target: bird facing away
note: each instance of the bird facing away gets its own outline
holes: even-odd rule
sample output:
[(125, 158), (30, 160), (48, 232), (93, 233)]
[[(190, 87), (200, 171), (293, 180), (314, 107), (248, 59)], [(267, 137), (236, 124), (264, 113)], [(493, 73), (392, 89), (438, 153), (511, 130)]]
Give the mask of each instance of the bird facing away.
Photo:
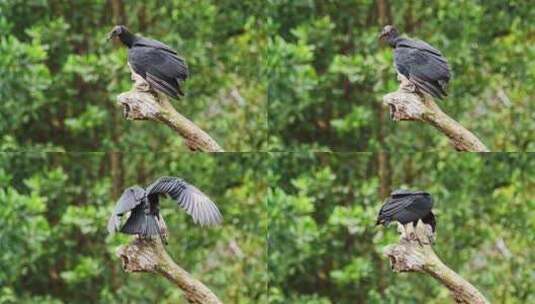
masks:
[(412, 222), (415, 227), (420, 218), (425, 224), (431, 225), (433, 233), (435, 230), (436, 224), (435, 217), (431, 210), (433, 206), (433, 200), (430, 194), (422, 191), (398, 190), (391, 193), (390, 197), (386, 200), (379, 213), (376, 224), (378, 225), (382, 224), (386, 227), (391, 221), (396, 221), (404, 225)]
[[(177, 202), (179, 207), (183, 208), (193, 219), (194, 223), (198, 223), (201, 225), (213, 225), (218, 224), (223, 220), (220, 212), (214, 202), (198, 189), (194, 186), (177, 177), (161, 177), (145, 188), (136, 185), (126, 189), (117, 202), (114, 210), (108, 221), (108, 230), (111, 235), (117, 231), (127, 234), (139, 235), (145, 237), (158, 235), (166, 244), (167, 234), (167, 229), (164, 220), (160, 213), (159, 199), (164, 196), (168, 196)], [(130, 211), (130, 215), (122, 228), (120, 217)]]
[(117, 37), (123, 44), (128, 47), (128, 62), (134, 72), (146, 80), (150, 87), (154, 90), (164, 93), (172, 98), (179, 98), (184, 96), (182, 88), (182, 84), (188, 77), (188, 68), (184, 59), (168, 46), (158, 41), (134, 35), (123, 25), (116, 25), (108, 36), (108, 40)]
[(424, 92), (436, 98), (441, 99), (447, 96), (447, 88), (450, 77), (450, 71), (447, 59), (442, 54), (442, 53), (430, 45), (423, 41), (400, 37), (396, 29), (390, 25), (385, 26), (380, 35), (380, 39), (386, 41), (394, 50), (394, 62), (397, 72), (402, 75), (421, 92)]

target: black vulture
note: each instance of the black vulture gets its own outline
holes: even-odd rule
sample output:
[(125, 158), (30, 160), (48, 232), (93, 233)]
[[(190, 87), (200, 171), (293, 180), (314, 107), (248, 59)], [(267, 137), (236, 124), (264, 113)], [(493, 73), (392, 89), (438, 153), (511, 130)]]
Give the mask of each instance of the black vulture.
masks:
[(398, 73), (404, 76), (421, 92), (425, 92), (438, 99), (443, 99), (447, 94), (446, 90), (450, 79), (450, 71), (447, 59), (442, 54), (442, 53), (427, 43), (422, 41), (400, 37), (396, 29), (390, 25), (385, 26), (380, 35), (380, 39), (385, 40), (394, 50), (394, 59), (395, 67)]
[(397, 190), (391, 193), (390, 197), (386, 200), (379, 213), (376, 224), (378, 225), (382, 224), (386, 226), (391, 222), (396, 221), (404, 225), (413, 222), (414, 227), (420, 219), (426, 224), (431, 225), (433, 233), (435, 231), (436, 223), (434, 214), (432, 213), (433, 199), (429, 193), (421, 191)]
[[(143, 237), (158, 235), (166, 244), (167, 230), (164, 220), (159, 211), (159, 199), (163, 196), (168, 196), (177, 201), (179, 207), (183, 208), (187, 214), (192, 216), (194, 223), (198, 223), (201, 225), (213, 225), (218, 224), (223, 220), (220, 212), (214, 202), (198, 189), (194, 186), (179, 178), (175, 177), (161, 177), (145, 188), (136, 185), (126, 189), (117, 202), (115, 209), (109, 219), (107, 227), (110, 235), (118, 231), (127, 234), (139, 235)], [(125, 224), (121, 227), (120, 217), (129, 212), (131, 213)]]
[(184, 59), (168, 46), (158, 41), (134, 35), (123, 25), (116, 25), (109, 34), (108, 39), (118, 37), (123, 44), (128, 47), (128, 62), (135, 73), (139, 75), (148, 82), (151, 88), (157, 91), (164, 93), (172, 98), (181, 98), (184, 94), (181, 86), (188, 76), (188, 68)]

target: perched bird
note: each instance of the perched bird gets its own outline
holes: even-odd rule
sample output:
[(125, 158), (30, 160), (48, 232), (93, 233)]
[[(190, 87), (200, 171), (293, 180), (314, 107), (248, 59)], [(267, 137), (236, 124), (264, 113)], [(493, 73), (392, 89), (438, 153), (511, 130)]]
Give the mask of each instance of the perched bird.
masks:
[[(194, 186), (177, 177), (161, 177), (145, 188), (136, 185), (126, 189), (121, 196), (116, 204), (115, 209), (109, 219), (107, 227), (110, 235), (118, 231), (127, 234), (133, 234), (145, 237), (158, 235), (166, 244), (167, 234), (167, 229), (164, 221), (159, 211), (159, 198), (167, 195), (178, 202), (178, 206), (184, 209), (186, 213), (192, 216), (194, 223), (198, 223), (201, 225), (213, 225), (218, 224), (223, 220), (220, 212), (214, 202), (198, 189)], [(120, 217), (128, 212), (130, 212), (130, 216), (122, 227)]]
[(181, 98), (184, 94), (181, 86), (188, 76), (188, 68), (184, 59), (168, 46), (158, 41), (134, 35), (123, 25), (116, 25), (108, 36), (108, 40), (117, 37), (123, 44), (128, 47), (128, 62), (135, 73), (139, 75), (146, 80), (152, 89), (164, 93), (172, 98)]
[(406, 77), (410, 83), (414, 85), (420, 92), (424, 92), (438, 99), (443, 99), (447, 94), (447, 86), (450, 79), (450, 71), (447, 59), (443, 56), (441, 52), (425, 42), (401, 37), (392, 25), (385, 26), (380, 35), (380, 39), (386, 41), (394, 50), (394, 59), (395, 67), (398, 73)]
[(390, 197), (386, 200), (379, 213), (376, 224), (378, 225), (382, 224), (386, 226), (392, 221), (396, 221), (404, 225), (412, 222), (415, 227), (420, 218), (425, 224), (431, 225), (433, 233), (435, 230), (436, 224), (435, 217), (431, 210), (433, 206), (433, 200), (430, 194), (422, 191), (398, 190), (391, 193)]

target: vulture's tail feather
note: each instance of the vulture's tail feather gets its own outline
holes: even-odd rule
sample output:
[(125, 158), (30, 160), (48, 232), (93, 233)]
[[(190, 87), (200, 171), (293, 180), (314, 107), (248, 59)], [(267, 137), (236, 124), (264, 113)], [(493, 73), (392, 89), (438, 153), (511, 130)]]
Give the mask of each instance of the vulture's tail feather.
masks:
[(443, 99), (444, 95), (440, 87), (436, 86), (432, 83), (424, 80), (420, 78), (411, 76), (411, 82), (412, 82), (416, 85), (418, 89), (431, 95), (436, 98), (441, 99)]
[(436, 220), (434, 214), (432, 212), (428, 212), (430, 213), (425, 217), (422, 220), (424, 223), (430, 225), (432, 227), (432, 231), (435, 232), (436, 226)]
[(144, 234), (145, 229), (146, 225), (146, 216), (143, 211), (139, 212), (133, 211), (123, 227), (121, 228), (121, 232), (128, 234)]
[(146, 231), (146, 235), (150, 236), (159, 235), (159, 228), (156, 216), (152, 215), (149, 215), (145, 218), (147, 218), (147, 224)]

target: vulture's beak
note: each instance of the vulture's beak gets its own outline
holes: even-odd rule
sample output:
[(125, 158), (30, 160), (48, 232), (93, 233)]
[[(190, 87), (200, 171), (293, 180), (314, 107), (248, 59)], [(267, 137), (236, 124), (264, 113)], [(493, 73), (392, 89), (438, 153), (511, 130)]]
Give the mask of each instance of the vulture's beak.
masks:
[(381, 40), (383, 40), (386, 35), (387, 34), (385, 30), (383, 29), (380, 33), (378, 38)]
[(115, 35), (114, 36), (114, 31), (112, 31), (108, 33), (106, 41), (108, 41), (112, 39)]

